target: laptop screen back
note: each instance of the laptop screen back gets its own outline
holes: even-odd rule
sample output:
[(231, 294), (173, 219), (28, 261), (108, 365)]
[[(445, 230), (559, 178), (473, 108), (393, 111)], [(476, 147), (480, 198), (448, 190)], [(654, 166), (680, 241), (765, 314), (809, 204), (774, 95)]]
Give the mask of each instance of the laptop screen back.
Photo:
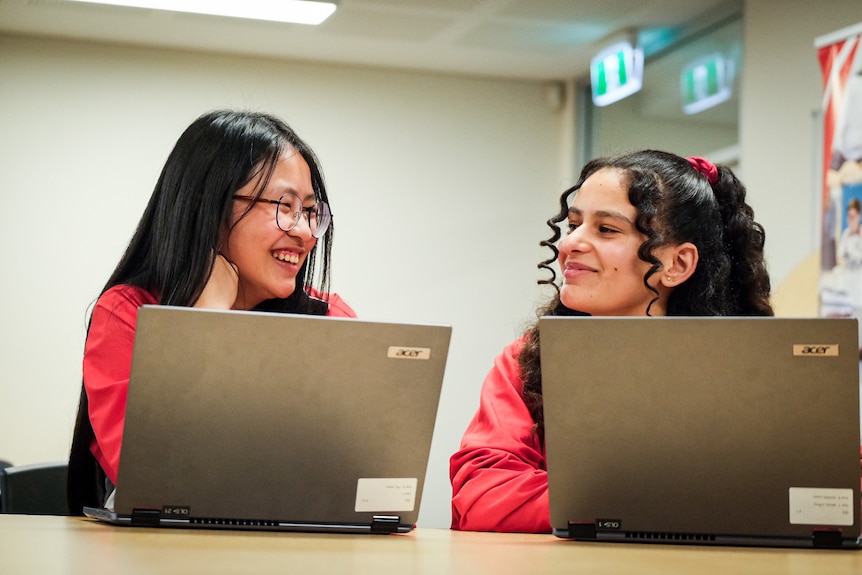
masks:
[(860, 536), (859, 357), (855, 319), (707, 318), (584, 318), (542, 318), (540, 322), (545, 428), (552, 524), (558, 535), (569, 536), (569, 527), (600, 537), (642, 540), (658, 536), (688, 540), (719, 537), (735, 542), (797, 539), (810, 541), (814, 530), (840, 531), (846, 540)]

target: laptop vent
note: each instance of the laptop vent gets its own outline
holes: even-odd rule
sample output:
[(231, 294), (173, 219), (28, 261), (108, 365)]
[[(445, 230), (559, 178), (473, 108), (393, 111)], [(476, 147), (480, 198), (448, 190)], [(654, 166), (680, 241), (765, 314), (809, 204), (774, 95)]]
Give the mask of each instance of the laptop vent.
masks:
[(642, 540), (671, 541), (706, 542), (715, 541), (716, 535), (702, 534), (678, 533), (646, 532), (626, 532), (624, 536), (628, 539)]
[(201, 525), (235, 527), (239, 526), (256, 527), (275, 527), (279, 525), (279, 521), (267, 520), (237, 519), (203, 518), (192, 518), (188, 521), (192, 524)]

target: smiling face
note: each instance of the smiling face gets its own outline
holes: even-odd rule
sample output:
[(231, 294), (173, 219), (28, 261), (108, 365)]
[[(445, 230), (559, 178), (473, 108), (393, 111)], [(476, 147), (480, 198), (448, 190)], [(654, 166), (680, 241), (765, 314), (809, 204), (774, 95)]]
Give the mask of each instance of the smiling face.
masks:
[[(276, 205), (264, 202), (255, 202), (250, 208), (247, 200), (235, 199), (233, 209), (233, 224), (222, 252), (237, 268), (239, 277), (237, 298), (233, 309), (251, 309), (263, 301), (275, 298), (286, 298), (294, 292), (298, 273), (317, 241), (312, 235), (305, 217), (289, 232), (282, 231), (276, 224)], [(271, 177), (260, 197), (264, 199), (277, 200), (285, 193), (292, 192), (301, 198), (305, 207), (315, 205), (315, 196), (309, 166), (303, 157), (290, 147), (278, 159)], [(261, 182), (259, 175), (237, 191), (236, 195), (255, 195)]]
[[(564, 278), (560, 294), (562, 303), (568, 308), (599, 316), (643, 316), (656, 294), (644, 286), (644, 277), (651, 265), (638, 257), (637, 250), (647, 237), (635, 228), (636, 209), (628, 200), (627, 187), (621, 171), (605, 168), (594, 173), (586, 179), (573, 200), (568, 217), (568, 232), (559, 242), (559, 264)], [(650, 306), (650, 315), (664, 315), (663, 299)], [(657, 287), (663, 295), (665, 287), (660, 285), (660, 272), (652, 275), (650, 284)], [(654, 254), (661, 259), (660, 249)]]

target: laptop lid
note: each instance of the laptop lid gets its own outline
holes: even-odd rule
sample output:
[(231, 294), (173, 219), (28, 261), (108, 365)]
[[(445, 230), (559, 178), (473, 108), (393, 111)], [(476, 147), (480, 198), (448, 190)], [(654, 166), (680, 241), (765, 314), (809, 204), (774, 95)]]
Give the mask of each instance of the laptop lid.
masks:
[(302, 315), (209, 310), (147, 305), (139, 310), (113, 519), (127, 524), (357, 532), (407, 532), (417, 520), (451, 332), (448, 326), (410, 325)]
[(542, 378), (551, 521), (555, 535), (574, 539), (708, 544), (857, 547), (860, 542), (860, 472), (859, 349), (856, 319), (710, 318), (644, 318), (550, 317), (540, 319)]

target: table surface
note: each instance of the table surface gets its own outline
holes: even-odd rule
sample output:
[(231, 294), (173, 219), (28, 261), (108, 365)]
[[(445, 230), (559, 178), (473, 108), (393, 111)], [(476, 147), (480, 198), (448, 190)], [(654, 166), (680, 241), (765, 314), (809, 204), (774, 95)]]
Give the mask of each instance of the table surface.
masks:
[(583, 543), (561, 540), (549, 535), (478, 533), (422, 528), (405, 535), (346, 535), (188, 529), (159, 529), (110, 526), (87, 518), (46, 516), (0, 515), (0, 564), (4, 573), (85, 574), (119, 573), (125, 575), (164, 573), (196, 574), (241, 573), (311, 573), (478, 574), (586, 573), (590, 575), (636, 573), (640, 575), (684, 573), (689, 574), (800, 574), (862, 575), (862, 551), (724, 547), (625, 543)]

